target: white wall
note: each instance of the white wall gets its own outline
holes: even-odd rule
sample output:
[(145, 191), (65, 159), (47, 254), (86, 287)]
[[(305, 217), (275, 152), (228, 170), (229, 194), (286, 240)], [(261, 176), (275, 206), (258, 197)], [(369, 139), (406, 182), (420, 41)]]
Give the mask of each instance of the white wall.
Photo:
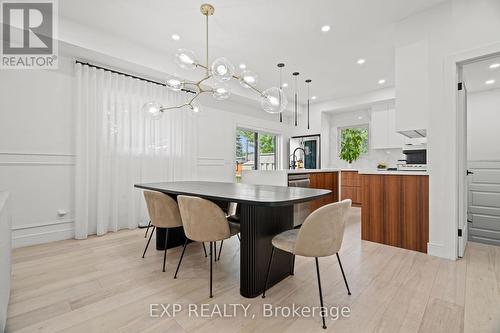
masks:
[[(11, 207), (13, 218), (13, 246), (19, 246), (72, 237), (74, 232), (74, 206), (73, 193), (74, 165), (74, 114), (72, 110), (72, 95), (73, 71), (72, 62), (68, 58), (60, 60), (60, 69), (56, 71), (19, 71), (15, 70), (3, 71), (0, 76), (0, 190), (8, 190), (11, 194)], [(56, 214), (59, 208), (71, 212), (66, 216), (60, 217)]]
[[(370, 124), (371, 120), (371, 112), (368, 108), (364, 110), (360, 110), (341, 113), (326, 114), (326, 116), (330, 125), (330, 135), (329, 140), (330, 144), (329, 163), (328, 167), (334, 167), (347, 168), (349, 164), (338, 157), (340, 149), (338, 145), (338, 129), (343, 127)], [(360, 158), (352, 163), (352, 167), (358, 169), (375, 169), (378, 163), (382, 162), (386, 163), (388, 167), (395, 167), (398, 159), (403, 159), (402, 149), (371, 149), (371, 141), (370, 144), (369, 153), (360, 155)]]
[(10, 294), (11, 270), (11, 221), (9, 197), (9, 192), (0, 192), (0, 332), (3, 332), (5, 327), (7, 316), (7, 308), (9, 301)]
[[(75, 135), (74, 126), (75, 116), (73, 109), (74, 58), (70, 55), (60, 56), (59, 70), (11, 71), (2, 71), (0, 78), (0, 191), (5, 190), (11, 192), (13, 247), (25, 246), (74, 237), (74, 180), (75, 156), (74, 143)], [(193, 140), (192, 145), (198, 145), (198, 174), (201, 180), (233, 181), (235, 165), (235, 130), (237, 126), (251, 127), (282, 135), (281, 159), (284, 160), (287, 149), (290, 127), (285, 124), (280, 124), (276, 115), (269, 115), (262, 111), (258, 103), (247, 105), (230, 101), (214, 102), (210, 98), (204, 104), (197, 121), (199, 140)], [(68, 211), (67, 215), (61, 217), (57, 214), (58, 210)]]
[(467, 123), (468, 127), (467, 131), (468, 149), (468, 160), (500, 160), (500, 93), (500, 89), (492, 89), (484, 91), (468, 93), (467, 98)]

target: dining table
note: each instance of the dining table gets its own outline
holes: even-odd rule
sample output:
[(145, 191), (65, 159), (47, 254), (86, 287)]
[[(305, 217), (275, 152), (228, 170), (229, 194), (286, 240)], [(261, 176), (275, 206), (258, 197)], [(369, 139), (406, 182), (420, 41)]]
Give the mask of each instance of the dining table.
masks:
[[(199, 181), (175, 181), (166, 182), (135, 184), (134, 186), (139, 189), (161, 192), (175, 199), (179, 195), (196, 196), (219, 203), (237, 203), (240, 207), (240, 293), (243, 297), (250, 298), (256, 297), (261, 294), (264, 289), (266, 274), (272, 247), (272, 238), (279, 233), (294, 228), (293, 219), (294, 205), (314, 200), (330, 195), (332, 191), (326, 190), (309, 188), (217, 182)], [(276, 251), (273, 260), (273, 264), (268, 283), (269, 287), (294, 274), (294, 255), (281, 251)], [(179, 245), (184, 243), (185, 237), (182, 232), (169, 234), (169, 244)], [(165, 230), (157, 229), (157, 239), (165, 239)]]

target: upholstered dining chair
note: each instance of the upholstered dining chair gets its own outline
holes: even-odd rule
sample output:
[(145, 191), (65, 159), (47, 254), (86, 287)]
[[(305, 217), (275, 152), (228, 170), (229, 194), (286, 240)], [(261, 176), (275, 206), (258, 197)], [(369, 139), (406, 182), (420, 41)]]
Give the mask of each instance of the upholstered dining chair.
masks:
[(293, 254), (295, 261), (295, 255), (315, 258), (317, 276), (320, 300), (323, 328), (326, 329), (324, 313), (323, 299), (318, 258), (330, 256), (336, 254), (343, 278), (349, 295), (351, 294), (341, 262), (338, 252), (340, 250), (343, 238), (345, 224), (351, 205), (351, 200), (347, 199), (342, 201), (326, 205), (312, 212), (306, 219), (300, 229), (294, 229), (283, 232), (279, 234), (272, 239), (272, 249), (267, 271), (264, 290), (262, 296), (264, 299), (273, 259), (275, 248), (289, 253)]
[(165, 245), (163, 264), (163, 272), (165, 272), (166, 257), (167, 251), (167, 244), (169, 229), (182, 226), (182, 222), (178, 206), (175, 200), (169, 196), (160, 192), (144, 191), (144, 195), (152, 227), (151, 233), (148, 240), (142, 256), (144, 258), (153, 234), (156, 228), (166, 228)]
[[(240, 223), (240, 213), (241, 209), (240, 208), (241, 206), (236, 203), (232, 202), (229, 202), (227, 208), (228, 209), (224, 212), (226, 213), (226, 217), (228, 221), (239, 225)], [(215, 261), (221, 260), (220, 259), (221, 253), (224, 240), (222, 240), (220, 244), (218, 257), (216, 254)], [(215, 245), (215, 253), (217, 254), (216, 242)], [(240, 236), (241, 235), (237, 234), (238, 239), (241, 240)]]
[(216, 256), (215, 247), (215, 242), (227, 239), (236, 234), (240, 231), (239, 225), (232, 223), (228, 221), (224, 212), (219, 206), (212, 202), (202, 198), (189, 196), (179, 195), (177, 200), (184, 229), (187, 238), (175, 272), (174, 278), (176, 278), (188, 243), (188, 239), (197, 242), (210, 242), (210, 297), (213, 297), (212, 290), (212, 271), (213, 257)]

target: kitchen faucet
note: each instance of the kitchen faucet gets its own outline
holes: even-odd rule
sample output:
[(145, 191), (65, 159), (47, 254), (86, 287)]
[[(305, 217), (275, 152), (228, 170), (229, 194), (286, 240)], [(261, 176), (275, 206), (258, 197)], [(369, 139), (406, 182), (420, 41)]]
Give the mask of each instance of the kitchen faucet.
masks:
[(304, 158), (306, 154), (306, 150), (300, 147), (297, 147), (290, 156), (294, 156), (293, 157), (291, 165), (291, 169), (295, 169), (296, 161), (296, 157), (297, 159), (296, 154), (297, 150), (302, 150), (304, 154)]

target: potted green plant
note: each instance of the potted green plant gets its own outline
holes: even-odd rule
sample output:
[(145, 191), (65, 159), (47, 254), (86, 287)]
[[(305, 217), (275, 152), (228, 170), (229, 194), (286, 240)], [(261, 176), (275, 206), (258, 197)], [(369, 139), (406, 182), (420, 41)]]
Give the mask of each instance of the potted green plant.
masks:
[(354, 161), (358, 159), (362, 152), (362, 145), (366, 138), (366, 136), (362, 129), (355, 128), (347, 128), (342, 131), (341, 146), (339, 157), (350, 164)]

